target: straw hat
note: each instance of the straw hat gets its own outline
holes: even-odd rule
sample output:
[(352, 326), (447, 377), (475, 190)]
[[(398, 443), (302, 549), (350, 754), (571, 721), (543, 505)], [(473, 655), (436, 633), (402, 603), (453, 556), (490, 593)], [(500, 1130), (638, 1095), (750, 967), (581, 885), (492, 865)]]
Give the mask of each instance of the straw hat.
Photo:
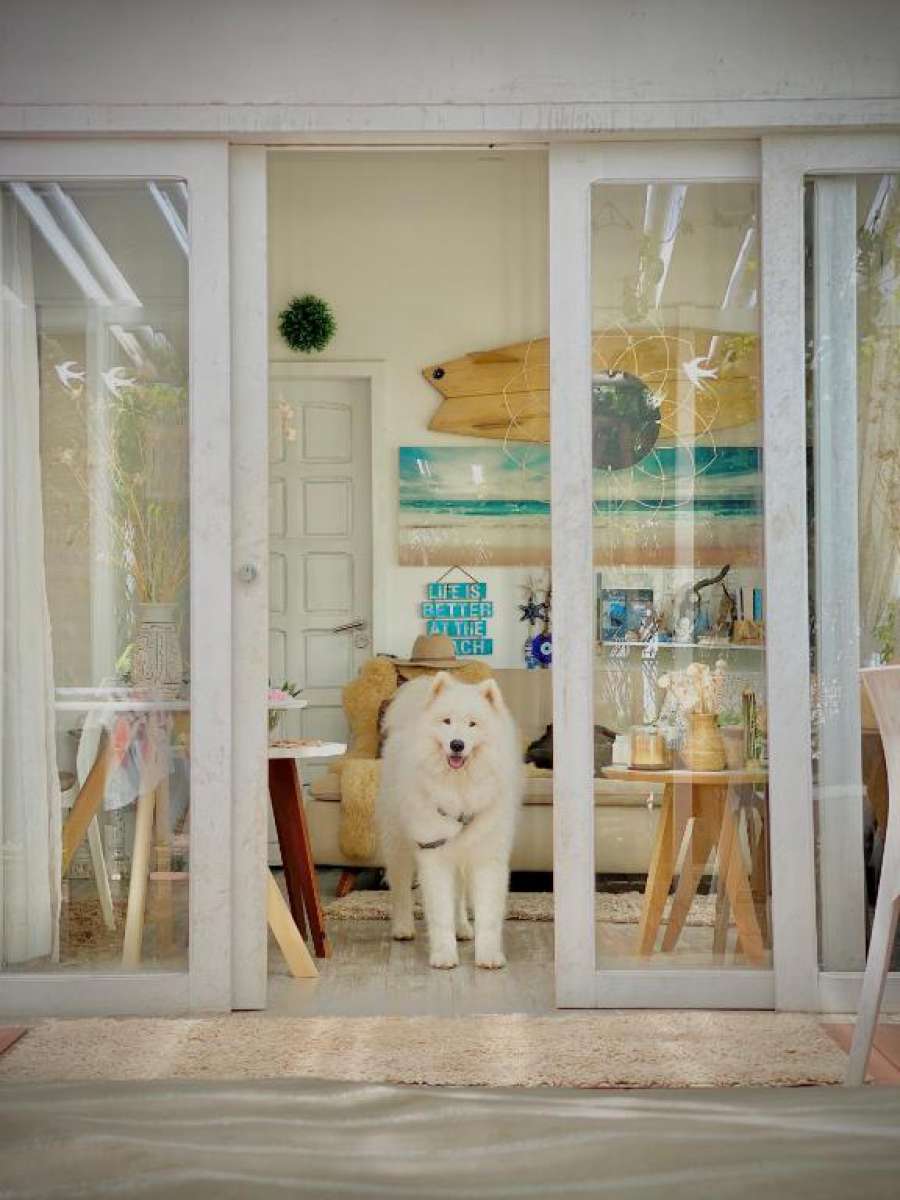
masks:
[(410, 658), (405, 660), (401, 659), (393, 660), (397, 666), (408, 666), (437, 668), (452, 668), (464, 665), (457, 659), (453, 640), (445, 634), (433, 634), (431, 635), (419, 635), (415, 640)]

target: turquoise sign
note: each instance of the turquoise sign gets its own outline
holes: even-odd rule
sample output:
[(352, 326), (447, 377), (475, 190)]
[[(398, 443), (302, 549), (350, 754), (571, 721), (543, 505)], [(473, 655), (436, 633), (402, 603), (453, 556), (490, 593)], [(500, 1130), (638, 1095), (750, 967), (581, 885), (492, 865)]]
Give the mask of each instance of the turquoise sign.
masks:
[(494, 616), (493, 602), (487, 599), (487, 583), (474, 581), (467, 582), (435, 582), (427, 585), (427, 599), (420, 604), (420, 611), (428, 634), (444, 634), (453, 640), (456, 653), (461, 656), (490, 656), (493, 652), (493, 640), (487, 636), (487, 621)]

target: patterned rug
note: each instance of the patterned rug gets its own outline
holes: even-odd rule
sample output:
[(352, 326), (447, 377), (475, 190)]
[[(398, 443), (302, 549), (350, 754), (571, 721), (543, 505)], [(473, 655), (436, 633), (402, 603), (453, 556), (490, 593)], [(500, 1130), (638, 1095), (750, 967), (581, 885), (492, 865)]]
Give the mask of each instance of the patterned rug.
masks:
[[(325, 915), (334, 920), (390, 920), (390, 893), (385, 890), (371, 891), (361, 890), (324, 904)], [(640, 921), (643, 893), (632, 891), (619, 893), (597, 893), (595, 897), (596, 916), (598, 921), (616, 924), (636, 924)], [(553, 920), (553, 894), (549, 892), (511, 892), (508, 898), (506, 920), (548, 922)], [(715, 896), (696, 896), (685, 923), (690, 926), (713, 927), (715, 920)], [(424, 916), (420, 896), (415, 895), (415, 915), (420, 918)], [(667, 903), (663, 919), (667, 921), (671, 898)]]

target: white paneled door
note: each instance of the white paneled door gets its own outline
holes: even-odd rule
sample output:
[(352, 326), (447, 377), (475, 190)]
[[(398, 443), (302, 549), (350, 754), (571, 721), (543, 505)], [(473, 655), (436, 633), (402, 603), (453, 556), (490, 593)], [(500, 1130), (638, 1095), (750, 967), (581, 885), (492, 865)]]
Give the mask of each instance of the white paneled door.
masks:
[(270, 678), (277, 687), (284, 679), (301, 686), (309, 707), (283, 717), (285, 734), (344, 742), (347, 734), (340, 693), (372, 651), (371, 396), (368, 378), (341, 377), (339, 366), (332, 377), (322, 377), (319, 363), (315, 372), (306, 373), (303, 364), (272, 365), (270, 377)]

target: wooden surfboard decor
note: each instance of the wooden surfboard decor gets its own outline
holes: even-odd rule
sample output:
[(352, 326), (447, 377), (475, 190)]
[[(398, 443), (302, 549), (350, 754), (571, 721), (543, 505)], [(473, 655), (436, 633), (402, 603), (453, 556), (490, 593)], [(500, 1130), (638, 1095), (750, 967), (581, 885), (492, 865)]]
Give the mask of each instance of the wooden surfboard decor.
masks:
[[(757, 421), (759, 414), (758, 338), (752, 336), (686, 328), (676, 334), (664, 331), (602, 332), (593, 334), (593, 368), (595, 372), (625, 372), (639, 378), (660, 400), (660, 441), (740, 427)], [(423, 376), (443, 398), (429, 425), (431, 430), (473, 437), (532, 442), (549, 442), (549, 337), (467, 354), (423, 369)]]

